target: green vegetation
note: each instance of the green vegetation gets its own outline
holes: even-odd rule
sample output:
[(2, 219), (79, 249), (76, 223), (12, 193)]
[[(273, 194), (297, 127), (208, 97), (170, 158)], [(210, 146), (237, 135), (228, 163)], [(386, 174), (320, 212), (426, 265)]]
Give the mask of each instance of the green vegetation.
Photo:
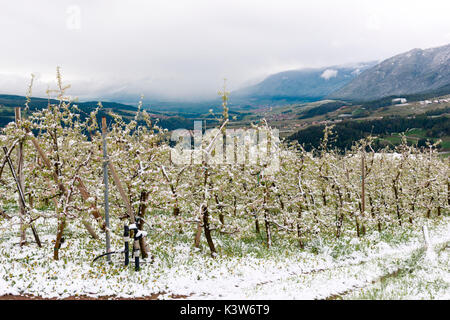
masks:
[(325, 103), (317, 107), (309, 109), (303, 112), (302, 113), (298, 119), (302, 119), (311, 118), (318, 115), (323, 115), (336, 110), (346, 105), (346, 103), (338, 101), (334, 102)]
[[(418, 116), (414, 118), (393, 117), (374, 120), (348, 120), (335, 124), (333, 128), (334, 138), (331, 142), (332, 146), (342, 150), (349, 150), (355, 142), (370, 135), (380, 137), (373, 146), (375, 150), (383, 148), (392, 145), (398, 145), (401, 141), (399, 134), (405, 132), (408, 142), (422, 147), (426, 145), (426, 139), (435, 142), (441, 138), (443, 142), (437, 147), (443, 150), (448, 150), (449, 146), (450, 128), (450, 117), (446, 116), (432, 118), (424, 116)], [(318, 125), (305, 128), (290, 136), (288, 140), (296, 140), (308, 150), (316, 148), (320, 145), (325, 125)]]

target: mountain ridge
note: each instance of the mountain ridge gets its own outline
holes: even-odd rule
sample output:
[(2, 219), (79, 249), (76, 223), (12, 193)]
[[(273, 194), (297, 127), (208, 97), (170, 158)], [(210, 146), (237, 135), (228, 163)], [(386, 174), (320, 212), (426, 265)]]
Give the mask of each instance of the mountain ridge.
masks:
[(377, 63), (373, 61), (354, 64), (340, 65), (336, 65), (318, 68), (307, 68), (295, 70), (290, 70), (277, 73), (271, 75), (255, 85), (240, 89), (232, 92), (233, 98), (239, 101), (245, 101), (251, 104), (263, 103), (271, 100), (276, 102), (281, 100), (305, 102), (318, 101), (347, 84), (361, 72)]
[(406, 52), (393, 56), (366, 70), (345, 86), (329, 95), (328, 98), (333, 99), (343, 99), (357, 101), (363, 101), (374, 100), (389, 96), (419, 94), (435, 91), (450, 85), (450, 44), (447, 45), (426, 49), (415, 48)]

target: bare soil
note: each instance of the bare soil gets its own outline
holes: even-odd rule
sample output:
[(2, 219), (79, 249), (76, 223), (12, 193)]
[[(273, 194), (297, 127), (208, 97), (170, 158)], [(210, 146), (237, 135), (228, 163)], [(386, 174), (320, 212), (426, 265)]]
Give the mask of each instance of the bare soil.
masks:
[[(0, 296), (0, 300), (157, 300), (159, 296), (164, 293), (156, 293), (149, 296), (140, 297), (132, 298), (127, 298), (112, 296), (107, 296), (93, 297), (84, 295), (76, 296), (71, 296), (63, 298), (46, 298), (38, 296), (30, 295), (9, 295), (11, 294)], [(169, 298), (176, 299), (182, 299), (187, 298), (187, 296), (181, 295), (173, 295)]]

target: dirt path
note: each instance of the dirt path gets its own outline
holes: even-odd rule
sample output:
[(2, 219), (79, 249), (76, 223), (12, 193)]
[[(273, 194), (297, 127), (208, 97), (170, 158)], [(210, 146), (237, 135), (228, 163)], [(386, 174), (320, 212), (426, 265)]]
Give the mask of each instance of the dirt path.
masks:
[[(71, 296), (63, 298), (46, 298), (38, 296), (30, 295), (6, 295), (0, 296), (0, 300), (158, 300), (159, 297), (165, 293), (156, 293), (148, 296), (130, 298), (126, 298), (113, 296), (105, 296), (95, 297), (83, 295), (77, 296)], [(183, 299), (189, 297), (184, 295), (172, 295), (168, 298), (175, 299)]]

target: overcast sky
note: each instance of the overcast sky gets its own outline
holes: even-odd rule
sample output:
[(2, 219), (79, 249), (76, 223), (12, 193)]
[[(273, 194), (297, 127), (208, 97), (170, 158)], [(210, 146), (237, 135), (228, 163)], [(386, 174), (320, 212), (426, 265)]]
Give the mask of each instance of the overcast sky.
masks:
[(142, 92), (148, 99), (155, 98), (186, 99), (215, 96), (225, 76), (231, 90), (253, 83), (272, 73), (306, 67), (318, 67), (384, 59), (414, 48), (427, 48), (450, 43), (450, 0), (407, 1), (391, 0), (386, 1), (282, 0), (214, 0), (82, 1), (0, 0), (0, 93), (25, 94), (30, 72), (37, 76), (34, 96), (43, 96), (47, 85), (54, 87), (55, 67), (61, 65), (64, 80), (72, 85), (71, 94), (81, 99), (110, 97), (116, 95), (139, 96)]

